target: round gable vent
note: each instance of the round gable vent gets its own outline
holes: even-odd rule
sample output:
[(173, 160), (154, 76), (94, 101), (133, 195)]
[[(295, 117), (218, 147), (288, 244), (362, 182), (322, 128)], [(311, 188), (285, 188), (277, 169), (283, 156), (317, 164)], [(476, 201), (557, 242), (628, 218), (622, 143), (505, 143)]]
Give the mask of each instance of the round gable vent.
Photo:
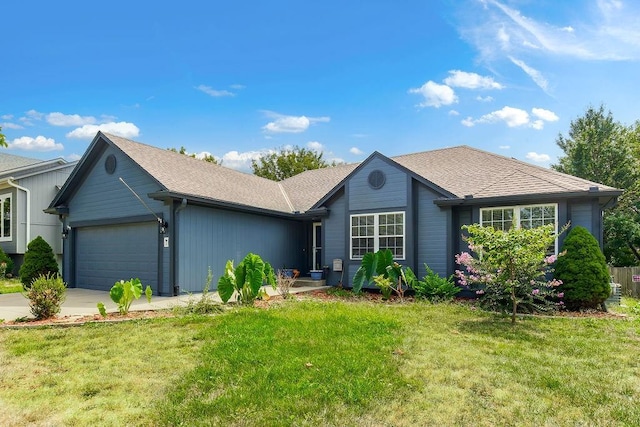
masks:
[(116, 158), (113, 154), (109, 154), (105, 160), (105, 169), (108, 174), (112, 174), (115, 172), (116, 168)]
[(371, 188), (375, 189), (379, 189), (383, 187), (385, 183), (385, 179), (386, 179), (385, 175), (382, 171), (378, 170), (374, 170), (369, 174), (368, 178), (368, 182)]

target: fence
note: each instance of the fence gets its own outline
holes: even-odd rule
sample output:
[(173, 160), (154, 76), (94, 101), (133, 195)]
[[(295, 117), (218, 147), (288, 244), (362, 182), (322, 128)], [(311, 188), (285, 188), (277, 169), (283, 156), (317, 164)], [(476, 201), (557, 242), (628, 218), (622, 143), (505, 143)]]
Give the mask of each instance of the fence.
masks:
[(621, 294), (624, 296), (631, 296), (635, 298), (640, 298), (640, 267), (609, 267), (610, 274), (612, 277), (612, 281), (621, 285)]

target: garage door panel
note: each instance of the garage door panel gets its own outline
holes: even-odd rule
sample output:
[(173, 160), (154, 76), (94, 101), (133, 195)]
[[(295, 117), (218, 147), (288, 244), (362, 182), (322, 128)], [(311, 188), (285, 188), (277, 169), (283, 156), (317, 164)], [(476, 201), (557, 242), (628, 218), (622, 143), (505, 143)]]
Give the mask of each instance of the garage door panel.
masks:
[(76, 272), (75, 279), (77, 287), (101, 290), (109, 290), (116, 281), (139, 277), (144, 285), (150, 285), (155, 293), (157, 289), (158, 273), (158, 243), (157, 224), (153, 222), (147, 223), (123, 224), (106, 226), (86, 227), (76, 229), (76, 241), (75, 260)]

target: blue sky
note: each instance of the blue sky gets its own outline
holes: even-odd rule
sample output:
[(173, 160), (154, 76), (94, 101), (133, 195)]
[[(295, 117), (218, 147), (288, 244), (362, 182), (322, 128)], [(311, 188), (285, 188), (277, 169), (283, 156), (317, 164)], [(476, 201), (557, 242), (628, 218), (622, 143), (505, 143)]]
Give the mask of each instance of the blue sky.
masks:
[(617, 120), (629, 125), (639, 119), (640, 4), (623, 0), (501, 0), (437, 1), (415, 0), (321, 1), (209, 1), (154, 2), (152, 6), (138, 2), (36, 1), (5, 2), (3, 8), (0, 79), (0, 122), (13, 154), (44, 159), (62, 157), (71, 160), (81, 157), (98, 129), (163, 148), (185, 146), (190, 153), (211, 153), (229, 167), (249, 171), (250, 159), (280, 147), (296, 145), (322, 151), (327, 160), (358, 162), (375, 150), (389, 156), (464, 144), (548, 167), (562, 154), (555, 144), (559, 132), (567, 135), (570, 122), (583, 114), (588, 106), (604, 104)]

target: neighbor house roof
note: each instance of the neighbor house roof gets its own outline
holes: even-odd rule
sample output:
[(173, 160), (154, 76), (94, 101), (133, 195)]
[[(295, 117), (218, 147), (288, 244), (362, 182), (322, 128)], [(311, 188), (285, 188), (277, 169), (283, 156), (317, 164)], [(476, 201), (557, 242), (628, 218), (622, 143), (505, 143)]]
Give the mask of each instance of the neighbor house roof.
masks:
[(68, 162), (61, 158), (57, 158), (49, 160), (32, 159), (30, 158), (3, 153), (0, 153), (0, 180), (11, 178), (18, 179), (58, 169), (64, 167), (71, 167), (75, 162)]
[[(456, 204), (501, 198), (522, 198), (539, 195), (555, 195), (586, 194), (598, 187), (599, 194), (619, 195), (621, 190), (466, 146), (459, 146), (387, 158), (379, 153), (375, 153), (362, 163), (346, 164), (304, 172), (293, 177), (277, 182), (186, 156), (172, 151), (151, 146), (113, 135), (99, 132), (91, 146), (102, 140), (116, 147), (136, 163), (158, 182), (161, 187), (152, 197), (192, 198), (208, 203), (262, 210), (285, 214), (304, 212), (320, 207), (321, 202), (339, 190), (349, 176), (377, 155), (390, 162), (395, 163), (443, 194), (437, 203)], [(64, 188), (54, 200), (50, 208), (54, 208), (66, 192)]]
[(30, 158), (5, 153), (0, 153), (0, 172), (19, 168), (41, 162), (43, 160)]

